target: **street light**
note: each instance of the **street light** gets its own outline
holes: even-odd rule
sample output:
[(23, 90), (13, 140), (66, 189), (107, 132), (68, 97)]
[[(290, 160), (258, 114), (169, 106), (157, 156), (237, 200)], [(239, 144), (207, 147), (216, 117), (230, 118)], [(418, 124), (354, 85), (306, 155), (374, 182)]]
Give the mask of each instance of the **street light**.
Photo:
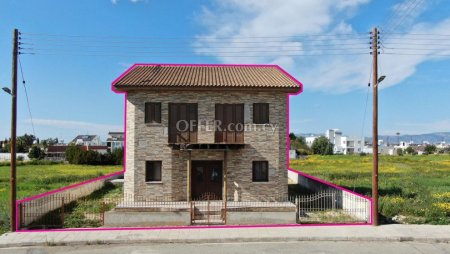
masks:
[(381, 83), (386, 77), (387, 76), (383, 75), (379, 77), (377, 81), (377, 84)]
[(11, 90), (7, 87), (3, 87), (2, 90), (11, 95), (12, 95), (12, 94)]

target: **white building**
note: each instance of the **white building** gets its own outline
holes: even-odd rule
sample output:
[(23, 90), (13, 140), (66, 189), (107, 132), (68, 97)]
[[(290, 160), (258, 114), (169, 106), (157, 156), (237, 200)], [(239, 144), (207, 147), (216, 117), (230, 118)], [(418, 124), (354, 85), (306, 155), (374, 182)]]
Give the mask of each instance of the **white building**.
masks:
[(350, 154), (359, 153), (363, 152), (364, 143), (362, 139), (360, 138), (355, 137), (343, 136), (341, 131), (338, 129), (330, 129), (326, 131), (325, 135), (330, 141), (334, 146), (334, 153), (337, 154)]
[(315, 139), (319, 137), (315, 136), (309, 136), (311, 137), (307, 137), (306, 136), (305, 141), (308, 147), (311, 147)]
[(109, 132), (108, 134), (109, 136), (106, 141), (107, 142), (107, 146), (109, 151), (113, 151), (117, 149), (122, 148), (124, 145), (124, 132)]

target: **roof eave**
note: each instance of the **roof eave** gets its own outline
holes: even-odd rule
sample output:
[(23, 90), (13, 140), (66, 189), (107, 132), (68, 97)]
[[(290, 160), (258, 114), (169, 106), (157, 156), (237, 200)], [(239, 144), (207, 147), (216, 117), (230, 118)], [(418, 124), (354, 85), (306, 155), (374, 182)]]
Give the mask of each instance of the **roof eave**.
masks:
[(210, 92), (219, 91), (235, 91), (256, 92), (254, 91), (263, 92), (274, 92), (293, 93), (297, 93), (302, 90), (300, 86), (296, 87), (218, 87), (214, 86), (196, 87), (188, 86), (190, 87), (184, 86), (169, 86), (171, 87), (163, 86), (157, 87), (143, 86), (123, 85), (117, 84), (113, 86), (116, 91), (125, 92), (151, 91), (201, 91), (205, 92), (206, 91)]

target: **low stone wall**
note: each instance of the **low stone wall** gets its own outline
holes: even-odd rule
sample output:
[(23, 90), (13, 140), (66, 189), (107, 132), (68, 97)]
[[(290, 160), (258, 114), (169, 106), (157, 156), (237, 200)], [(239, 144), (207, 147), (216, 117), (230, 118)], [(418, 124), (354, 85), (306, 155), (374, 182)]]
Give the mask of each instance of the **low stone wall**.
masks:
[(227, 225), (251, 225), (274, 224), (296, 224), (296, 214), (295, 210), (293, 211), (272, 211), (274, 212), (266, 211), (259, 212), (241, 211), (227, 211)]
[(320, 192), (333, 191), (338, 193), (340, 197), (339, 202), (336, 206), (343, 211), (362, 221), (370, 222), (370, 214), (371, 210), (370, 205), (370, 201), (366, 198), (360, 196), (350, 191), (342, 189), (339, 189), (335, 187), (316, 180), (289, 170), (288, 172), (289, 184), (297, 184), (308, 190), (312, 192)]
[[(11, 154), (9, 153), (0, 153), (0, 161), (11, 161)], [(28, 157), (28, 153), (16, 153), (16, 159), (20, 158), (19, 157), (23, 158), (23, 161), (28, 161), (31, 159)]]
[(20, 227), (25, 228), (33, 222), (39, 219), (43, 216), (52, 211), (61, 208), (65, 204), (70, 203), (78, 199), (89, 195), (95, 191), (103, 187), (106, 182), (120, 177), (124, 173), (119, 173), (117, 174), (112, 174), (108, 177), (104, 177), (97, 180), (92, 181), (75, 185), (73, 187), (69, 186), (63, 190), (39, 196), (27, 198), (20, 202), (18, 206), (19, 224)]
[(159, 212), (151, 211), (153, 212), (139, 211), (130, 211), (114, 210), (105, 213), (104, 218), (104, 227), (136, 227), (159, 226), (183, 226), (190, 225), (190, 211), (177, 211)]

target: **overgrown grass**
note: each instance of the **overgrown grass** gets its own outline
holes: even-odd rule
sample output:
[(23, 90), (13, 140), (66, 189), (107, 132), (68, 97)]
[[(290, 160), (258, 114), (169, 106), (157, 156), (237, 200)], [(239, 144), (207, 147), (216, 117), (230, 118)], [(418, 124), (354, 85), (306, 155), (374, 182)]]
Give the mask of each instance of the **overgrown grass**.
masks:
[[(47, 162), (30, 162), (28, 163), (20, 163), (17, 168), (17, 198), (20, 199), (60, 188), (94, 178), (104, 175), (122, 170), (122, 166), (99, 166), (75, 165)], [(10, 201), (9, 197), (10, 193), (10, 168), (8, 163), (0, 164), (0, 234), (9, 230), (9, 208)]]
[[(402, 223), (429, 224), (450, 224), (450, 155), (431, 155), (427, 156), (380, 156), (379, 169), (380, 214), (386, 218), (385, 222), (390, 222), (396, 215)], [(291, 168), (295, 169), (320, 178), (367, 196), (371, 196), (372, 156), (356, 156), (334, 155), (332, 156), (310, 156), (306, 159), (291, 160)]]

